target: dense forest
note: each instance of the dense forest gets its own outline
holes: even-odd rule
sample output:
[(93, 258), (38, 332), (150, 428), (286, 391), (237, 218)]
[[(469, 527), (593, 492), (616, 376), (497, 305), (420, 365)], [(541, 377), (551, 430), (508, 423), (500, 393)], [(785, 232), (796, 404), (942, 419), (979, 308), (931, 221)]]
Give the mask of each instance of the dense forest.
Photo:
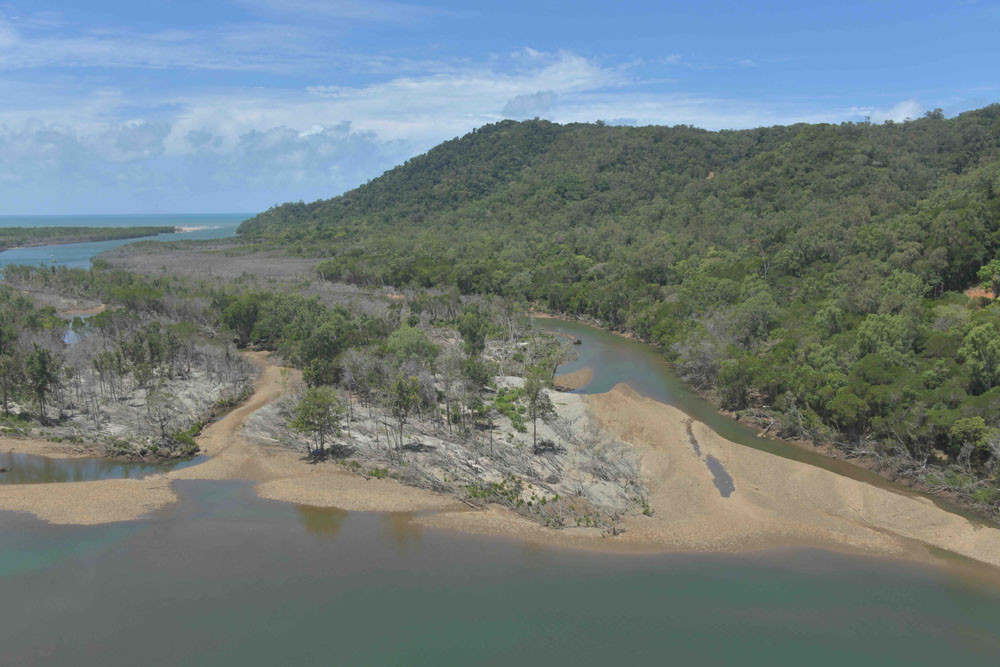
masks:
[[(636, 127), (503, 121), (443, 144), (355, 190), (330, 200), (279, 205), (243, 223), (239, 233), (251, 242), (299, 255), (327, 257), (317, 268), (323, 278), (357, 284), (456, 288), (466, 294), (501, 294), (634, 333), (661, 346), (689, 381), (716, 396), (722, 406), (763, 422), (785, 437), (809, 437), (874, 457), (933, 486), (955, 489), (984, 504), (1000, 504), (996, 479), (1000, 447), (1000, 308), (992, 302), (1000, 283), (1000, 104), (947, 119), (937, 110), (907, 123), (808, 125), (714, 132), (688, 127)], [(947, 472), (928, 472), (934, 462), (948, 464)]]
[(95, 227), (70, 227), (0, 227), (0, 251), (14, 247), (38, 246), (42, 245), (78, 243), (138, 238), (174, 232), (176, 228), (172, 226)]

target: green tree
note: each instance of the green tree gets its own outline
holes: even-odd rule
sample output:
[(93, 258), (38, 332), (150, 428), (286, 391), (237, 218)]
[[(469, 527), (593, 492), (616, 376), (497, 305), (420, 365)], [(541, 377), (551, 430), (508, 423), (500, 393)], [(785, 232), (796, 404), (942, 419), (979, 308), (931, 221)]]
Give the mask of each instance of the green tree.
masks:
[(289, 427), (299, 432), (309, 434), (314, 437), (321, 456), (325, 456), (327, 440), (338, 433), (345, 410), (343, 403), (331, 386), (319, 386), (306, 389), (295, 406), (287, 423)]
[(247, 295), (230, 305), (222, 312), (222, 322), (237, 334), (238, 343), (239, 347), (245, 347), (249, 344), (253, 330), (259, 315), (259, 306), (258, 299), (251, 295)]
[(20, 358), (15, 352), (14, 345), (18, 336), (17, 328), (11, 324), (0, 323), (0, 398), (3, 402), (3, 408), (5, 416), (9, 416), (9, 402), (15, 389), (23, 381), (23, 366)]
[(949, 431), (949, 436), (953, 452), (961, 463), (968, 466), (973, 452), (982, 449), (988, 449), (986, 438), (990, 430), (984, 419), (980, 416), (956, 419)]
[(14, 395), (15, 391), (24, 381), (24, 367), (20, 357), (12, 353), (0, 354), (0, 399), (3, 403), (4, 416), (9, 416), (9, 404)]
[(972, 328), (963, 340), (963, 344), (958, 351), (960, 356), (964, 358), (966, 366), (969, 370), (974, 382), (985, 392), (1000, 383), (1000, 336), (992, 325), (982, 324)]
[(981, 267), (978, 271), (977, 276), (980, 281), (989, 285), (992, 292), (995, 298), (1000, 298), (1000, 258), (996, 258)]
[(426, 333), (421, 329), (404, 325), (391, 333), (386, 342), (386, 349), (400, 363), (409, 359), (415, 359), (427, 363), (437, 357), (439, 350), (430, 340)]
[(869, 354), (877, 353), (881, 355), (890, 363), (896, 365), (904, 365), (907, 357), (912, 349), (913, 333), (905, 318), (899, 315), (877, 314), (868, 315), (857, 328), (855, 349), (858, 357), (863, 357)]
[(536, 367), (530, 371), (524, 385), (524, 394), (528, 415), (532, 420), (533, 449), (537, 447), (537, 422), (538, 418), (545, 420), (555, 413), (555, 408), (546, 390), (549, 385), (549, 373), (543, 368)]
[(44, 423), (47, 421), (46, 410), (46, 401), (49, 394), (60, 385), (60, 364), (50, 351), (35, 344), (25, 360), (26, 375), (28, 386), (38, 406), (40, 421)]
[(398, 447), (401, 451), (403, 443), (403, 429), (409, 417), (419, 406), (421, 401), (419, 381), (417, 377), (400, 374), (394, 378), (388, 393), (388, 401), (390, 412), (397, 421), (398, 425)]
[(486, 339), (492, 326), (490, 320), (480, 307), (476, 305), (463, 310), (456, 320), (456, 326), (463, 339), (466, 352), (469, 356), (480, 355), (485, 348)]

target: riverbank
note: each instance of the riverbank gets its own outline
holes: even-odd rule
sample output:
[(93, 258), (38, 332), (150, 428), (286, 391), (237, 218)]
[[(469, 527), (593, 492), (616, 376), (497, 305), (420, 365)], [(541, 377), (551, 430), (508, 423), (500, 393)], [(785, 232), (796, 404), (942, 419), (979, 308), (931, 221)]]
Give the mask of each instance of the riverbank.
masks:
[(60, 245), (86, 243), (115, 240), (124, 240), (151, 237), (163, 234), (179, 232), (180, 228), (173, 226), (94, 227), (69, 226), (71, 227), (0, 227), (0, 251), (21, 249), (52, 245)]
[[(799, 462), (788, 460), (730, 442), (677, 409), (639, 395), (626, 385), (620, 385), (610, 392), (586, 396), (587, 403), (610, 434), (635, 446), (641, 455), (643, 480), (648, 488), (650, 513), (625, 517), (625, 532), (612, 539), (560, 530), (558, 534), (519, 517), (492, 508), (483, 515), (435, 513), (417, 519), (423, 525), (479, 534), (500, 534), (565, 547), (620, 552), (743, 552), (788, 547), (810, 547), (953, 566), (955, 561), (943, 551), (1000, 568), (1000, 531), (942, 510), (926, 499), (899, 494)], [(729, 479), (728, 496), (718, 478), (719, 469)]]
[[(205, 429), (197, 440), (208, 462), (145, 479), (13, 486), (0, 489), (0, 509), (29, 512), (46, 521), (64, 524), (94, 524), (135, 519), (177, 501), (170, 484), (175, 479), (252, 479), (261, 498), (354, 511), (401, 511), (422, 513), (411, 519), (421, 525), (484, 535), (500, 535), (556, 546), (618, 552), (735, 552), (791, 546), (817, 547), (941, 564), (939, 549), (1000, 568), (1000, 531), (946, 512), (925, 499), (908, 496), (730, 442), (676, 408), (641, 396), (623, 384), (609, 392), (579, 397), (609, 437), (619, 438), (635, 449), (640, 460), (642, 479), (648, 489), (648, 512), (624, 515), (624, 532), (612, 538), (591, 527), (553, 529), (495, 504), (475, 511), (452, 496), (404, 485), (393, 479), (369, 479), (332, 464), (310, 464), (299, 452), (262, 445), (247, 438), (243, 428), (249, 417), (284, 394), (295, 379), (294, 372), (272, 364), (264, 353), (249, 353), (247, 357), (261, 368), (251, 399)], [(52, 448), (37, 441), (7, 441), (3, 445), (35, 453), (52, 454)]]
[(553, 379), (553, 384), (556, 389), (563, 391), (574, 391), (588, 385), (593, 380), (593, 371), (589, 368), (584, 368), (573, 372), (564, 374), (557, 374)]
[[(683, 385), (685, 391), (700, 398), (702, 403), (716, 415), (753, 432), (760, 440), (764, 449), (770, 449), (765, 443), (790, 446), (801, 451), (825, 468), (831, 467), (836, 471), (851, 477), (860, 476), (863, 481), (872, 482), (866, 477), (876, 477), (888, 484), (910, 492), (927, 496), (947, 510), (968, 514), (995, 527), (1000, 527), (1000, 517), (985, 506), (946, 488), (926, 484), (917, 476), (893, 466), (884, 457), (841, 448), (830, 442), (822, 442), (796, 437), (779, 436), (774, 433), (775, 414), (769, 420), (732, 412), (721, 407), (714, 393), (700, 390), (686, 381), (678, 379)], [(591, 318), (583, 318), (570, 315), (554, 315), (533, 309), (532, 316), (545, 321), (573, 323), (599, 331), (604, 334), (646, 346), (660, 354), (659, 361), (676, 376), (680, 377), (662, 353), (662, 348), (631, 334), (606, 328), (599, 322)], [(947, 478), (949, 469), (931, 464), (931, 468), (939, 473), (938, 477)], [(551, 332), (575, 338), (586, 337), (579, 333), (570, 334)], [(702, 410), (701, 417), (704, 421), (715, 423)], [(817, 458), (826, 460), (820, 464)]]

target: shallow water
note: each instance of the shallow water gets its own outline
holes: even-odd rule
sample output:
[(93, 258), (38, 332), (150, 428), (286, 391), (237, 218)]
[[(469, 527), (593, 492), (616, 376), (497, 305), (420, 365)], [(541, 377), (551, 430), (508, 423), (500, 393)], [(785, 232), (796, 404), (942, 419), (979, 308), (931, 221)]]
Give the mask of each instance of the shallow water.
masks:
[(995, 591), (969, 586), (947, 574), (886, 562), (804, 550), (749, 556), (683, 555), (621, 557), (560, 551), (512, 541), (480, 539), (419, 528), (408, 515), (355, 513), (316, 509), (257, 499), (248, 483), (180, 481), (174, 485), (183, 500), (146, 521), (88, 528), (46, 526), (19, 515), (0, 513), (0, 617), (0, 663), (24, 665), (306, 665), (627, 664), (772, 665), (776, 664), (993, 665), (1000, 649), (1000, 598)]
[(166, 463), (121, 462), (98, 458), (59, 459), (16, 453), (0, 452), (0, 467), (7, 471), (0, 474), (0, 484), (23, 484), (90, 481), (117, 478), (128, 478), (139, 479), (150, 474), (160, 474), (198, 464), (208, 459), (202, 455), (188, 460)]
[[(187, 214), (183, 215), (165, 215), (101, 216), (97, 215), (75, 216), (0, 216), (0, 227), (89, 226), (102, 227), (157, 226), (173, 225), (179, 227), (192, 227), (201, 228), (194, 231), (159, 235), (142, 240), (201, 240), (226, 237), (234, 235), (239, 224), (249, 216), (245, 214)], [(10, 264), (39, 265), (59, 265), (74, 268), (90, 268), (91, 258), (107, 250), (133, 242), (140, 239), (122, 239), (89, 243), (63, 244), (10, 249), (0, 253), (0, 269)]]
[[(0, 665), (397, 665), (536, 664), (817, 665), (997, 665), (1000, 648), (1000, 589), (941, 570), (812, 550), (792, 550), (750, 555), (616, 556), (568, 552), (512, 540), (483, 539), (420, 528), (409, 514), (352, 513), (260, 500), (247, 482), (176, 481), (173, 486), (181, 501), (139, 521), (88, 527), (51, 526), (22, 513), (0, 512)], [(730, 439), (793, 458), (810, 454), (788, 444), (760, 440), (752, 430), (725, 418), (683, 386), (654, 349), (576, 323), (547, 320), (543, 324), (583, 338), (579, 360), (563, 371), (591, 366), (596, 377), (582, 392), (600, 392), (626, 380), (642, 394), (676, 405)], [(74, 472), (67, 479), (102, 473)]]
[(558, 373), (568, 373), (585, 368), (593, 370), (593, 380), (572, 393), (591, 394), (608, 392), (620, 383), (626, 383), (641, 395), (674, 406), (707, 426), (727, 440), (785, 458), (801, 462), (882, 488), (890, 488), (900, 493), (925, 497), (940, 507), (977, 523), (985, 522), (979, 516), (943, 499), (914, 492), (900, 485), (892, 483), (875, 473), (846, 461), (833, 459), (811, 449), (776, 439), (759, 437), (757, 430), (720, 413), (715, 406), (690, 389), (666, 362), (661, 352), (651, 346), (578, 322), (553, 318), (536, 318), (535, 324), (543, 330), (578, 338), (582, 344), (573, 346), (577, 359), (558, 368)]

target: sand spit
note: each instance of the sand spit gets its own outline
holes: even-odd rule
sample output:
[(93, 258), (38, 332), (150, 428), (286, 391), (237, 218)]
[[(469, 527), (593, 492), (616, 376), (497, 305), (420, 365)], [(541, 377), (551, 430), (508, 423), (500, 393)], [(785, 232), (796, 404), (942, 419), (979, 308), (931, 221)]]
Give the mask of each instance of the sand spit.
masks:
[[(732, 443), (673, 407), (642, 397), (623, 384), (606, 394), (587, 397), (589, 404), (608, 429), (642, 450), (643, 476), (649, 488), (653, 517), (629, 517), (622, 541), (645, 545), (660, 544), (686, 549), (727, 551), (790, 544), (832, 546), (888, 555), (926, 557), (928, 551), (915, 546), (917, 542), (1000, 567), (1000, 531), (940, 509), (929, 500), (879, 488), (814, 467)], [(736, 490), (724, 498), (707, 462), (713, 458), (731, 477)]]
[(112, 479), (86, 482), (8, 485), (0, 486), (0, 509), (28, 512), (43, 520), (56, 524), (93, 525), (138, 519), (152, 511), (175, 501), (177, 497), (171, 489), (169, 480), (161, 474), (140, 479)]
[(0, 437), (0, 452), (6, 452), (42, 456), (50, 458), (68, 459), (81, 458), (100, 457), (101, 453), (97, 449), (82, 445), (74, 445), (29, 438), (20, 438)]
[[(406, 486), (390, 479), (366, 479), (330, 464), (310, 465), (296, 452), (252, 442), (242, 434), (248, 416), (283, 394), (297, 379), (294, 373), (269, 363), (265, 353), (250, 353), (249, 358), (263, 368), (251, 400), (206, 428), (197, 441), (210, 460), (203, 464), (138, 480), (108, 480), (63, 484), (11, 485), (0, 489), (0, 509), (26, 511), (53, 523), (91, 524), (135, 519), (177, 500), (169, 485), (173, 479), (247, 479), (257, 481), (259, 495), (268, 499), (349, 510), (427, 512), (412, 519), (420, 524), (484, 535), (501, 535), (558, 546), (613, 551), (709, 551), (730, 552), (789, 546), (812, 546), (941, 563), (939, 549), (1000, 567), (1000, 531), (944, 511), (926, 499), (871, 486), (834, 473), (731, 443), (673, 407), (640, 396), (624, 384), (607, 393), (580, 398), (611, 437), (618, 437), (635, 447), (641, 458), (641, 474), (648, 490), (651, 516), (637, 513), (624, 518), (625, 533), (609, 538), (590, 528), (551, 529), (495, 505), (474, 511), (453, 497)], [(61, 446), (37, 441), (5, 439), (0, 442), (6, 450), (52, 455)]]
[(589, 368), (585, 368), (569, 373), (554, 376), (553, 384), (558, 389), (566, 391), (571, 391), (579, 389), (589, 384), (593, 378), (593, 371)]

